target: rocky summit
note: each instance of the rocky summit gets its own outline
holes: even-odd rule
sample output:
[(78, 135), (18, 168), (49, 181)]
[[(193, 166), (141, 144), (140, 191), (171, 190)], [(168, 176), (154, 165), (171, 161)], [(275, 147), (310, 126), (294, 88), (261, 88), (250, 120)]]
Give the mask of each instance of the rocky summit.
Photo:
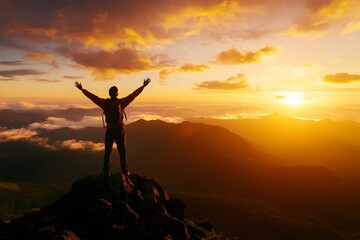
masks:
[(9, 223), (1, 222), (1, 239), (54, 239), (65, 240), (90, 239), (103, 240), (118, 239), (155, 239), (179, 240), (194, 239), (226, 239), (215, 231), (211, 223), (205, 220), (201, 221), (185, 218), (184, 210), (185, 206), (181, 200), (170, 197), (164, 189), (155, 180), (133, 174), (127, 176), (119, 173), (108, 177), (101, 175), (92, 175), (81, 179), (73, 183), (71, 191), (53, 203), (43, 208), (30, 211), (20, 218), (16, 219)]

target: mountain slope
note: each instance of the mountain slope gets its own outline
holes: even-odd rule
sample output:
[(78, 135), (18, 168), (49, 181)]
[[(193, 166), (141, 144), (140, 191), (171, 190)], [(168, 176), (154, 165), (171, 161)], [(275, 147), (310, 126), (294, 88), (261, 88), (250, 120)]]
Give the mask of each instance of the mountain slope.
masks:
[(177, 239), (181, 240), (194, 239), (226, 239), (216, 233), (212, 226), (201, 225), (184, 218), (184, 205), (180, 200), (171, 198), (157, 182), (152, 179), (135, 175), (126, 176), (119, 173), (109, 177), (101, 175), (89, 176), (74, 182), (71, 191), (55, 202), (41, 209), (27, 213), (24, 217), (16, 219), (8, 224), (1, 223), (3, 228), (2, 233), (6, 239), (93, 239), (99, 240), (106, 239)]
[(270, 153), (283, 158), (290, 164), (318, 165), (324, 166), (339, 173), (349, 175), (356, 175), (360, 176), (360, 163), (359, 159), (360, 151), (360, 141), (358, 137), (360, 133), (360, 124), (349, 121), (336, 121), (328, 120), (316, 121), (299, 119), (285, 116), (278, 114), (272, 114), (259, 119), (248, 119), (226, 120), (198, 118), (189, 120), (193, 122), (199, 122), (224, 127), (235, 133), (260, 145), (266, 151)]
[[(283, 160), (272, 156), (259, 150), (260, 148), (234, 133), (221, 127), (188, 122), (174, 124), (157, 121), (139, 121), (126, 126), (128, 155), (131, 172), (153, 177), (160, 181), (166, 189), (180, 196), (186, 196), (185, 201), (191, 215), (210, 216), (216, 225), (221, 227), (227, 234), (241, 238), (247, 235), (249, 239), (293, 239), (294, 234), (300, 239), (357, 239), (360, 227), (359, 189), (357, 182), (351, 182), (322, 166), (283, 165)], [(68, 182), (94, 172), (101, 172), (103, 151), (59, 149), (52, 150), (23, 140), (4, 143), (0, 143), (1, 160), (0, 165), (0, 178), (6, 179), (31, 181), (35, 179), (39, 182)], [(76, 130), (63, 128), (55, 130), (41, 130), (38, 136), (48, 140), (48, 144), (64, 141), (73, 138), (95, 142), (102, 141), (104, 130), (100, 128), (87, 128)], [(119, 171), (119, 163), (117, 151), (115, 149), (112, 155), (112, 173)], [(284, 227), (288, 229), (279, 237), (279, 230)], [(257, 229), (267, 229), (270, 231), (261, 231)], [(249, 228), (242, 228), (238, 226), (249, 226)], [(201, 210), (198, 206), (201, 199)]]

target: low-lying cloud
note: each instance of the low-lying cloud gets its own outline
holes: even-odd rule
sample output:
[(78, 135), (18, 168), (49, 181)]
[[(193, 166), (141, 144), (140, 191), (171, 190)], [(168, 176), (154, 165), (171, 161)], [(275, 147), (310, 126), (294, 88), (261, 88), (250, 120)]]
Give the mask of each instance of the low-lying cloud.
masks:
[(49, 117), (45, 120), (47, 121), (41, 122), (31, 123), (29, 126), (30, 129), (56, 129), (64, 127), (67, 127), (73, 129), (81, 129), (85, 127), (98, 127), (102, 126), (102, 120), (101, 116), (84, 116), (81, 121), (71, 121), (64, 118), (53, 117)]
[(63, 142), (62, 142), (61, 146), (72, 150), (92, 151), (103, 151), (105, 148), (104, 143), (95, 143), (91, 141), (87, 141), (72, 139), (70, 139)]
[(39, 132), (35, 130), (23, 128), (17, 129), (9, 129), (2, 128), (0, 131), (0, 143), (9, 142), (20, 141), (24, 141), (29, 143), (34, 144), (43, 148), (54, 151), (64, 148), (72, 150), (91, 151), (104, 151), (104, 143), (96, 143), (92, 141), (86, 141), (82, 140), (70, 139), (62, 141), (54, 140), (56, 141), (51, 141), (46, 137), (42, 137), (38, 136)]
[(21, 129), (0, 129), (0, 142), (16, 141), (21, 140), (28, 139), (38, 135), (38, 133), (37, 131), (24, 128), (19, 128)]

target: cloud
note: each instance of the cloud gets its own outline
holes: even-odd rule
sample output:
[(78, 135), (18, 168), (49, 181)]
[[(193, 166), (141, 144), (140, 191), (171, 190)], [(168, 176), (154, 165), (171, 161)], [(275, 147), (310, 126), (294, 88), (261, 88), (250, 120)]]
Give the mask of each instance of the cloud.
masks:
[(226, 1), (220, 0), (149, 1), (145, 0), (128, 1), (124, 0), (102, 2), (97, 0), (81, 1), (54, 1), (38, 0), (36, 5), (24, 0), (0, 1), (0, 30), (3, 34), (0, 41), (3, 45), (17, 47), (29, 41), (40, 44), (52, 44), (56, 43), (64, 46), (70, 43), (78, 47), (112, 50), (125, 47), (135, 49), (148, 49), (179, 40), (202, 34), (213, 34), (217, 37), (228, 36), (251, 39), (274, 33), (280, 30), (301, 33), (324, 31), (337, 24), (347, 22), (351, 12), (350, 20), (357, 19), (356, 6), (359, 6), (359, 1), (351, 0), (339, 0), (303, 1), (289, 0), (285, 1), (237, 0)]
[(18, 79), (14, 78), (0, 78), (0, 81), (5, 81), (3, 82), (10, 81), (20, 81)]
[(56, 60), (55, 56), (47, 54), (39, 53), (29, 53), (24, 56), (30, 59), (37, 60), (49, 60), (53, 61)]
[(210, 68), (209, 66), (202, 64), (187, 63), (179, 67), (170, 68), (161, 70), (159, 74), (160, 79), (166, 79), (170, 74), (177, 73), (196, 72), (202, 72)]
[(38, 137), (38, 132), (34, 130), (24, 128), (16, 129), (1, 129), (0, 127), (0, 143), (4, 142), (21, 141), (26, 141), (37, 145), (50, 150), (56, 150), (56, 147), (50, 144), (48, 138)]
[(291, 74), (294, 76), (298, 77), (302, 77), (311, 73), (319, 69), (319, 67), (318, 65), (310, 64), (303, 64), (305, 65), (295, 67), (291, 70)]
[(29, 139), (39, 134), (38, 133), (38, 132), (34, 130), (24, 129), (26, 128), (21, 128), (19, 129), (8, 129), (10, 130), (4, 129), (0, 129), (0, 142), (17, 141), (27, 139)]
[(303, 77), (307, 75), (311, 74), (321, 69), (321, 66), (317, 64), (313, 63), (305, 63), (307, 64), (299, 65), (284, 65), (284, 64), (280, 66), (271, 66), (267, 68), (267, 72), (271, 73), (272, 74), (280, 75), (282, 77)]
[(57, 69), (59, 68), (59, 66), (56, 60), (56, 57), (52, 55), (48, 54), (40, 53), (29, 53), (25, 55), (25, 57), (33, 60), (42, 61), (50, 61), (50, 65)]
[(37, 82), (50, 83), (57, 83), (62, 81), (60, 80), (53, 80), (41, 78), (34, 78), (36, 79), (32, 79)]
[(22, 61), (0, 61), (0, 65), (13, 66), (25, 65), (26, 64)]
[(95, 143), (91, 141), (87, 141), (72, 139), (67, 140), (63, 141), (56, 141), (51, 143), (48, 138), (42, 137), (38, 137), (38, 132), (34, 130), (22, 128), (18, 129), (10, 129), (0, 128), (0, 143), (12, 141), (25, 141), (34, 144), (52, 151), (59, 150), (59, 148), (67, 148), (73, 150), (81, 150), (86, 151), (84, 150), (95, 151), (104, 151), (104, 143)]
[(73, 150), (92, 151), (103, 151), (105, 148), (104, 143), (95, 143), (91, 141), (86, 141), (73, 139), (69, 139), (61, 143), (61, 146), (65, 148), (67, 148)]
[(7, 77), (5, 78), (10, 78), (16, 76), (33, 75), (40, 75), (45, 74), (45, 72), (37, 70), (31, 69), (18, 69), (14, 70), (8, 70), (0, 71), (0, 76)]
[(34, 5), (25, 0), (13, 1), (1, 1), (0, 6), (1, 22), (7, 23), (0, 25), (8, 35), (30, 39), (39, 42), (50, 41), (79, 43), (87, 47), (99, 47), (107, 50), (116, 48), (120, 43), (127, 47), (136, 45), (145, 48), (157, 43), (166, 43), (198, 34), (201, 29), (209, 25), (215, 25), (217, 21), (226, 19), (235, 16), (234, 11), (239, 8), (237, 1), (210, 0), (206, 1), (202, 0), (166, 1), (157, 1), (153, 2), (144, 0), (130, 1), (123, 0), (102, 2), (94, 0), (76, 2), (70, 1), (52, 1), (40, 0)]
[(26, 141), (39, 146), (46, 149), (54, 151), (58, 150), (57, 149), (56, 142), (55, 144), (51, 144), (48, 138), (40, 137), (31, 137), (33, 138), (25, 139)]
[(323, 80), (324, 82), (333, 83), (348, 83), (358, 81), (360, 81), (360, 75), (358, 74), (341, 73), (338, 73), (334, 74), (330, 74), (323, 76)]
[[(211, 0), (153, 1), (142, 0), (130, 1), (125, 0), (101, 2), (96, 0), (82, 1), (55, 1), (37, 0), (36, 4), (23, 0), (15, 1), (0, 1), (0, 46), (28, 49), (27, 58), (43, 61), (50, 61), (54, 68), (58, 67), (55, 57), (59, 53), (54, 50), (68, 48), (61, 55), (88, 69), (98, 78), (110, 78), (116, 74), (126, 74), (144, 71), (162, 70), (161, 78), (174, 72), (169, 68), (174, 67), (173, 60), (168, 57), (150, 54), (150, 50), (158, 50), (169, 44), (192, 37), (201, 36), (201, 41), (208, 41), (208, 36), (213, 34), (215, 38), (256, 39), (290, 29), (294, 32), (304, 33), (325, 31), (339, 22), (344, 26), (350, 21), (357, 22), (352, 15), (347, 20), (348, 13), (358, 1), (341, 0), (301, 1), (292, 0), (286, 1)], [(217, 56), (217, 62), (225, 65), (259, 62), (263, 56), (274, 54), (270, 49), (265, 48), (252, 52), (240, 51), (236, 49), (232, 51), (225, 51)], [(349, 24), (348, 31), (357, 25)], [(46, 49), (50, 54), (39, 53)], [(129, 63), (125, 62), (124, 57), (129, 58)]]
[(25, 110), (34, 109), (48, 110), (51, 109), (60, 109), (64, 107), (64, 104), (44, 103), (35, 102), (23, 101), (17, 101), (19, 102), (9, 104), (8, 103), (6, 108), (15, 109)]
[(65, 56), (69, 58), (78, 64), (83, 66), (92, 70), (94, 76), (101, 78), (108, 78), (120, 73), (133, 73), (137, 72), (157, 69), (161, 67), (165, 67), (174, 61), (163, 54), (157, 55), (144, 54), (138, 51), (127, 48), (123, 48), (113, 52), (102, 50), (94, 52), (82, 52), (72, 51), (68, 49), (59, 49), (58, 51)]
[[(73, 108), (90, 109), (94, 109), (94, 106), (92, 102), (88, 102), (80, 103), (76, 102), (56, 101), (44, 102), (43, 99), (35, 99), (27, 101), (21, 100), (23, 101), (14, 101), (8, 99), (2, 101), (4, 102), (0, 102), (0, 109), (24, 110), (28, 111), (29, 110), (55, 110)], [(100, 114), (101, 116), (101, 112), (100, 110)]]
[(358, 21), (349, 22), (346, 26), (342, 32), (342, 34), (350, 33), (352, 32), (356, 32), (360, 31), (360, 20)]
[(191, 63), (187, 63), (183, 65), (179, 68), (180, 73), (181, 72), (201, 72), (209, 68), (208, 66), (201, 64), (199, 65)]
[[(349, 19), (358, 18), (356, 9), (359, 9), (360, 5), (359, 1), (339, 0), (324, 0), (320, 1), (308, 1), (298, 18), (296, 18), (291, 26), (288, 30), (283, 33), (297, 36), (322, 35), (328, 32), (338, 26), (340, 26), (349, 21)], [(349, 26), (349, 28), (345, 31), (351, 31), (353, 26)]]
[(224, 51), (220, 53), (216, 56), (216, 62), (220, 64), (229, 65), (248, 64), (252, 63), (259, 62), (261, 57), (273, 54), (277, 51), (277, 48), (273, 46), (267, 46), (265, 47), (260, 49), (256, 51), (243, 52), (234, 47), (226, 51)]
[(63, 76), (64, 79), (68, 79), (75, 80), (82, 79), (82, 77), (78, 76), (72, 76), (67, 75)]
[(71, 121), (64, 118), (53, 117), (49, 117), (45, 120), (47, 121), (41, 122), (31, 123), (29, 126), (30, 129), (41, 129), (39, 128), (46, 129), (58, 129), (64, 127), (66, 127), (74, 129), (80, 129), (86, 127), (98, 127), (102, 126), (102, 121), (101, 116), (84, 116), (81, 121)]
[(196, 84), (197, 87), (194, 89), (201, 90), (209, 89), (212, 90), (223, 90), (227, 91), (232, 90), (247, 89), (248, 85), (244, 74), (239, 74), (237, 75), (229, 78), (224, 81), (205, 81), (199, 84)]

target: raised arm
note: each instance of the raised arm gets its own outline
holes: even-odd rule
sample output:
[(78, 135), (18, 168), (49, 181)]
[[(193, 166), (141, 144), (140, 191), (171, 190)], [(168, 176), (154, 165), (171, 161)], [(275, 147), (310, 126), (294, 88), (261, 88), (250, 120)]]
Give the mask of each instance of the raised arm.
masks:
[(101, 108), (104, 109), (105, 99), (101, 98), (100, 98), (94, 94), (83, 88), (81, 83), (76, 82), (75, 84), (78, 89), (82, 91), (83, 94), (87, 97), (93, 102)]
[(143, 85), (137, 89), (132, 93), (126, 97), (121, 99), (121, 107), (124, 108), (125, 108), (139, 95), (143, 90), (151, 81), (151, 79), (149, 78), (145, 79), (144, 78)]

